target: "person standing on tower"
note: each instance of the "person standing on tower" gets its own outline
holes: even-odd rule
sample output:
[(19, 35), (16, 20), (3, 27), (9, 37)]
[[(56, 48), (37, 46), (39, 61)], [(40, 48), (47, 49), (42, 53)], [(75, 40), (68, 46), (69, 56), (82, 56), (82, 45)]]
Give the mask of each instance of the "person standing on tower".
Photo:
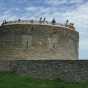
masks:
[(66, 20), (66, 22), (65, 26), (67, 27), (69, 22), (69, 20)]
[(39, 22), (41, 23), (42, 22), (42, 18), (41, 16)]
[(45, 16), (43, 22), (47, 21), (46, 20)]
[(55, 25), (56, 23), (56, 21), (53, 17), (52, 24)]

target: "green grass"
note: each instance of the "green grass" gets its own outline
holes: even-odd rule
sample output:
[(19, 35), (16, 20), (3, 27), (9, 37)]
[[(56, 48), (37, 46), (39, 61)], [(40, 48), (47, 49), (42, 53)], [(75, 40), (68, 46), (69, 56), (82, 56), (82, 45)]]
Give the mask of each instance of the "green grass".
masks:
[(21, 76), (14, 74), (16, 73), (12, 73), (2, 72), (4, 73), (0, 73), (0, 88), (88, 88), (88, 82), (74, 83), (70, 83), (59, 80), (42, 80), (34, 79), (28, 76)]

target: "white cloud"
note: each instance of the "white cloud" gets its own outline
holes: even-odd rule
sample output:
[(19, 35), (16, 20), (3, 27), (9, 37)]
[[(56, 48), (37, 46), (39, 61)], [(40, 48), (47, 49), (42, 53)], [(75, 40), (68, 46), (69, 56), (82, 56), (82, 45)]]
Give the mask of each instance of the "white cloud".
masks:
[[(88, 11), (87, 11), (88, 10), (88, 3), (85, 4), (80, 6), (76, 9), (73, 10), (73, 11), (65, 13), (65, 16), (69, 17), (71, 19), (77, 23), (81, 23), (82, 24), (82, 23), (85, 23), (85, 24), (88, 23), (87, 20), (88, 20)], [(84, 21), (84, 22), (83, 22)], [(82, 22), (82, 23), (81, 22)]]
[[(0, 22), (1, 24), (4, 19), (9, 20), (15, 20), (19, 17), (13, 13), (12, 10), (14, 10), (14, 8), (10, 8), (12, 9), (6, 10), (4, 11), (2, 16), (0, 16)], [(15, 10), (18, 10), (16, 7)]]
[(83, 3), (83, 0), (48, 0), (48, 4), (55, 5), (68, 4), (79, 4)]

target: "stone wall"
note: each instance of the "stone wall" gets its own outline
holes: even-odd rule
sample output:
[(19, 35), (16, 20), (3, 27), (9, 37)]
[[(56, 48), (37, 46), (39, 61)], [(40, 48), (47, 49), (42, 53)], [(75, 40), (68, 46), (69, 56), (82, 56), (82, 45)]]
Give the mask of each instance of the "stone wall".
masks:
[(10, 66), (10, 61), (0, 61), (0, 72), (5, 71), (11, 71), (10, 67), (9, 64)]
[(88, 61), (78, 60), (80, 61), (76, 60), (22, 60), (24, 61), (20, 60), (16, 60), (18, 61), (0, 61), (0, 71), (11, 71), (11, 72), (13, 71), (17, 73), (18, 74), (24, 75), (28, 75), (34, 78), (43, 79), (51, 79), (49, 80), (55, 79), (59, 79), (64, 80), (70, 82), (70, 81), (73, 82), (71, 81), (75, 82), (84, 81), (88, 81)]
[(14, 25), (9, 25), (1, 26), (0, 29), (0, 56), (1, 58), (5, 58), (9, 57), (10, 58), (14, 58), (16, 59), (21, 58), (21, 60), (25, 59), (30, 60), (35, 60), (35, 57), (37, 60), (54, 59), (66, 59), (71, 60), (75, 58), (76, 59), (78, 59), (79, 39), (79, 33), (63, 27), (52, 26), (44, 25), (36, 25), (28, 24), (30, 25), (22, 24), (16, 24)]

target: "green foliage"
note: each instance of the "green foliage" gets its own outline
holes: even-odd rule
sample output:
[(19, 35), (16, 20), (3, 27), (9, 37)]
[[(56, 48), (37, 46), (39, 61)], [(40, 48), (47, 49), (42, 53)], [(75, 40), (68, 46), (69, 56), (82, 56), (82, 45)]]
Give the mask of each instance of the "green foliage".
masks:
[(24, 76), (18, 75), (14, 73), (2, 72), (4, 73), (0, 73), (0, 88), (88, 88), (88, 82), (74, 83), (70, 83), (59, 80), (42, 80), (34, 79), (28, 76)]

